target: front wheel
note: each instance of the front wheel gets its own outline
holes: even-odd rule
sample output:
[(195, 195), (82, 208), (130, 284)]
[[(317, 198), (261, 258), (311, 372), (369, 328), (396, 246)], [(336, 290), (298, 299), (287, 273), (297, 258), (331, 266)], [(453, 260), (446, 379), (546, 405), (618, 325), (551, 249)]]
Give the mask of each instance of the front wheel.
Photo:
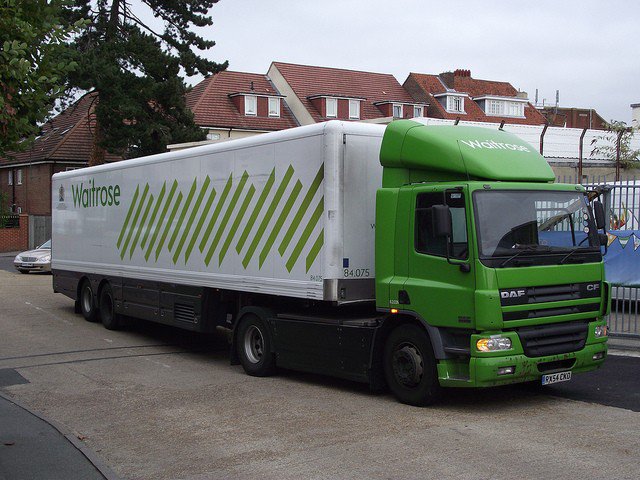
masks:
[(398, 327), (393, 330), (386, 341), (383, 361), (385, 378), (388, 386), (397, 399), (403, 403), (416, 406), (426, 406), (434, 403), (440, 398), (442, 391), (439, 383), (435, 358), (429, 337), (423, 329), (414, 324), (406, 324)]
[(236, 351), (243, 368), (247, 374), (254, 376), (269, 376), (275, 372), (275, 360), (272, 350), (272, 342), (270, 333), (265, 322), (256, 315), (251, 314), (243, 317), (237, 328), (236, 337)]

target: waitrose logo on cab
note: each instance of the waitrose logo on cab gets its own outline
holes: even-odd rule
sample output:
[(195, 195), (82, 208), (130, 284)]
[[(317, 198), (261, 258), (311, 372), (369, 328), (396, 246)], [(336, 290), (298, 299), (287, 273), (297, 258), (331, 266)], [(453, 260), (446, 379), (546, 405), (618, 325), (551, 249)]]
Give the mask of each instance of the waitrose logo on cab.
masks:
[(120, 185), (95, 186), (95, 179), (90, 179), (86, 185), (82, 181), (79, 185), (72, 185), (72, 192), (74, 207), (78, 207), (87, 208), (101, 206), (120, 206)]
[(491, 140), (487, 140), (483, 141), (479, 140), (469, 140), (471, 141), (460, 140), (460, 142), (473, 149), (490, 149), (494, 150), (496, 149), (527, 152), (530, 152), (530, 149), (524, 146), (515, 144), (498, 142)]

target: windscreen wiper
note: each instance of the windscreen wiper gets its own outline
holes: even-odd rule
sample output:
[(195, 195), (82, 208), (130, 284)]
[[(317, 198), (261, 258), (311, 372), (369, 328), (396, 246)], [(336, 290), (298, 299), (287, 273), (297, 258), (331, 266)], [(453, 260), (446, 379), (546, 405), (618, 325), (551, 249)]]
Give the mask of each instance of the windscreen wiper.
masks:
[(551, 248), (548, 246), (532, 244), (528, 245), (523, 245), (518, 247), (518, 252), (514, 254), (501, 263), (499, 267), (503, 267), (516, 258), (526, 253), (541, 251), (550, 251)]

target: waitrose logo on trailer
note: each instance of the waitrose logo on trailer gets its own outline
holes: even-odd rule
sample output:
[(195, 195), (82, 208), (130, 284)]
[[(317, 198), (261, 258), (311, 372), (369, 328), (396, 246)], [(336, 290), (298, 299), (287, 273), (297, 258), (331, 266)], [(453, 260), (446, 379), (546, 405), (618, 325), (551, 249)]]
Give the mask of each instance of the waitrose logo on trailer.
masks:
[(513, 144), (509, 143), (504, 143), (498, 142), (491, 140), (469, 140), (471, 141), (460, 140), (460, 142), (469, 147), (473, 149), (489, 149), (493, 150), (497, 149), (506, 150), (526, 152), (530, 152), (530, 149), (522, 145)]
[(74, 207), (78, 207), (87, 208), (101, 206), (120, 206), (120, 185), (95, 186), (95, 179), (90, 179), (86, 185), (82, 182), (78, 185), (72, 185), (72, 192)]

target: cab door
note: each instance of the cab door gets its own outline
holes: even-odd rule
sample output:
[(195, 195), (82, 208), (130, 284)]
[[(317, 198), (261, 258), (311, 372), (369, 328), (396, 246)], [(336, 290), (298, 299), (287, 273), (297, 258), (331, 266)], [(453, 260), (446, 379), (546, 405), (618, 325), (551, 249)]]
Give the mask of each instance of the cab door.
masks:
[[(411, 206), (408, 237), (408, 272), (403, 291), (399, 292), (400, 309), (413, 311), (432, 326), (472, 327), (475, 321), (474, 314), (474, 303), (475, 283), (474, 264), (470, 260), (470, 204), (468, 191), (465, 187), (415, 186), (411, 193)], [(451, 213), (451, 228), (452, 233), (451, 237), (437, 236), (433, 223), (433, 206), (446, 205)]]

